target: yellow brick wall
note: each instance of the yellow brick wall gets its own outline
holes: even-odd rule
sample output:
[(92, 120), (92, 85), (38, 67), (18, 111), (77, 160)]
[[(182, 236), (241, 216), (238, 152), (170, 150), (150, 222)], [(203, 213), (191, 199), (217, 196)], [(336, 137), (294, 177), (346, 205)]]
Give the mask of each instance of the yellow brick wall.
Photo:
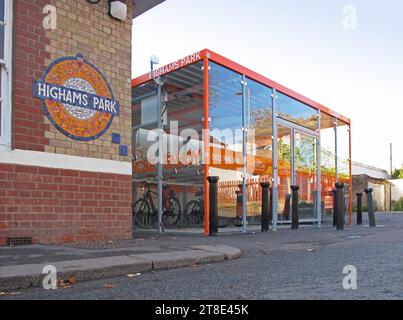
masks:
[[(49, 138), (49, 145), (45, 147), (45, 152), (103, 159), (123, 161), (131, 161), (131, 52), (132, 30), (132, 1), (128, 1), (128, 18), (123, 22), (112, 18), (109, 14), (109, 4), (107, 0), (102, 0), (97, 4), (91, 4), (86, 0), (49, 0), (49, 4), (54, 5), (57, 9), (57, 30), (47, 31), (46, 35), (51, 43), (45, 47), (52, 58), (45, 62), (47, 66), (55, 59), (65, 56), (75, 56), (82, 53), (83, 57), (96, 66), (104, 75), (110, 84), (116, 100), (120, 101), (121, 109), (120, 117), (115, 117), (109, 130), (97, 140), (86, 142), (76, 141), (60, 133), (45, 116), (45, 122), (50, 125), (50, 131), (45, 132), (45, 138)], [(128, 146), (130, 156), (124, 157), (119, 156), (119, 144), (112, 144), (112, 133), (119, 133), (121, 137), (121, 144)]]

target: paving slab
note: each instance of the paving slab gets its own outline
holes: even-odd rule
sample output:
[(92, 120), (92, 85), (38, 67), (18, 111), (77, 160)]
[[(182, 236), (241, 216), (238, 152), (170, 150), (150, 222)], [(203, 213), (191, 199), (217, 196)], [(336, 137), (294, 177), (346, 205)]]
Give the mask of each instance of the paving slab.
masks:
[(227, 261), (229, 256), (233, 257), (235, 253), (238, 249), (224, 246), (215, 247), (205, 246), (206, 250), (203, 249), (167, 252), (152, 253), (120, 256), (108, 256), (100, 258), (59, 261), (52, 263), (29, 264), (0, 267), (0, 291), (15, 290), (32, 287), (41, 287), (45, 275), (42, 272), (45, 266), (51, 265), (56, 268), (58, 279), (68, 279), (73, 276), (80, 282), (84, 281), (101, 279), (156, 270), (169, 269), (194, 266), (193, 265)]
[(240, 258), (242, 253), (240, 249), (228, 246), (221, 245), (213, 246), (205, 245), (201, 245), (203, 246), (191, 246), (190, 248), (194, 250), (200, 250), (222, 254), (223, 254), (226, 260), (232, 260)]
[(58, 279), (69, 279), (72, 275), (76, 277), (78, 281), (82, 281), (93, 280), (118, 276), (124, 274), (144, 272), (152, 270), (152, 263), (144, 260), (128, 256), (119, 256), (115, 257), (106, 257), (102, 258), (74, 260), (51, 263), (23, 265), (0, 267), (0, 291), (5, 290), (13, 290), (30, 287), (36, 287), (41, 286), (45, 275), (42, 272), (44, 267), (48, 265), (56, 267)]
[(152, 262), (153, 266), (153, 270), (170, 269), (175, 268), (188, 267), (194, 265), (203, 263), (220, 262), (225, 260), (224, 254), (215, 252), (210, 252), (199, 250), (192, 250), (188, 251), (151, 254), (145, 254), (135, 255), (136, 258), (141, 259), (145, 261)]

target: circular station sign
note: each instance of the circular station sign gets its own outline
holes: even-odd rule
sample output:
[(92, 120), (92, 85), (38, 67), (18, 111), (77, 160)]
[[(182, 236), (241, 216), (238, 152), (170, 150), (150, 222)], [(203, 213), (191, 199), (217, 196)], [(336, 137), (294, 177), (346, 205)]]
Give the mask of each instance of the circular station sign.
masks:
[(79, 55), (76, 57), (65, 57), (57, 59), (48, 67), (43, 75), (42, 79), (34, 82), (34, 96), (42, 101), (43, 110), (50, 121), (61, 133), (73, 139), (83, 141), (88, 141), (97, 139), (107, 132), (112, 122), (114, 117), (120, 115), (120, 104), (115, 99), (109, 83), (99, 69), (85, 60)]

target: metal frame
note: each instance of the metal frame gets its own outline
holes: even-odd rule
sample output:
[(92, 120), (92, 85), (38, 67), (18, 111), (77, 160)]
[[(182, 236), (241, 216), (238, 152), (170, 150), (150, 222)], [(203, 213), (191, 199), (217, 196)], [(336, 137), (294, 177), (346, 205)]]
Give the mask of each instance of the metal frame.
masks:
[[(321, 169), (320, 146), (320, 134), (317, 130), (315, 131), (276, 116), (276, 124), (290, 129), (291, 131), (290, 139), (291, 157), (290, 161), (291, 163), (291, 185), (295, 185), (296, 181), (296, 177), (297, 171), (295, 165), (295, 140), (296, 132), (316, 139), (316, 144), (317, 174), (317, 207), (315, 208), (316, 216), (314, 219), (304, 219), (300, 222), (311, 222), (316, 223), (321, 227), (321, 192), (320, 194), (321, 186)], [(273, 208), (273, 217), (278, 215), (278, 197)], [(289, 223), (292, 221), (283, 221), (279, 223), (276, 220), (276, 224), (279, 224)], [(278, 130), (277, 128), (275, 138), (274, 140), (278, 141)], [(277, 145), (275, 150), (273, 147), (273, 149), (277, 155), (278, 154)], [(275, 164), (278, 168), (278, 158), (277, 156)], [(317, 126), (320, 127), (320, 120)], [(278, 227), (273, 223), (274, 228)]]
[(242, 232), (245, 233), (247, 232), (247, 187), (246, 183), (247, 169), (247, 129), (248, 129), (246, 121), (247, 117), (246, 110), (247, 106), (246, 99), (246, 88), (247, 84), (245, 75), (242, 75), (242, 123), (243, 145), (243, 178), (242, 195), (243, 193), (242, 202)]
[[(273, 154), (273, 171), (272, 182), (273, 204), (273, 230), (277, 230), (278, 221), (277, 217), (278, 195), (278, 156), (277, 152), (278, 146), (277, 140), (278, 136), (278, 131), (277, 126), (285, 121), (278, 117), (276, 100), (278, 91), (317, 110), (318, 112), (318, 128), (317, 133), (311, 130), (293, 123), (292, 126), (303, 133), (316, 137), (318, 142), (317, 154), (318, 168), (318, 195), (317, 222), (320, 227), (321, 223), (321, 141), (320, 137), (321, 123), (321, 116), (322, 112), (334, 117), (336, 124), (338, 119), (351, 128), (351, 123), (350, 119), (337, 113), (323, 105), (300, 94), (249, 69), (208, 49), (205, 49), (201, 51), (163, 67), (158, 71), (158, 75), (161, 76), (178, 70), (200, 61), (203, 61), (204, 75), (204, 109), (203, 128), (207, 133), (210, 128), (209, 107), (209, 60), (238, 73), (243, 76), (243, 122), (244, 142), (246, 137), (246, 96), (245, 92), (247, 84), (245, 79), (248, 78), (272, 89), (272, 95), (271, 95), (273, 110), (272, 114)], [(209, 185), (205, 178), (204, 188), (205, 198), (205, 235), (209, 235)], [(153, 77), (149, 73), (132, 80), (132, 88), (150, 81)], [(210, 160), (209, 147), (210, 140), (208, 136), (203, 136), (204, 150), (204, 160)], [(242, 231), (246, 233), (247, 201), (246, 197), (243, 198), (243, 226)], [(246, 195), (246, 165), (244, 164), (243, 191)], [(205, 161), (204, 170), (206, 179), (209, 173), (209, 161)], [(336, 156), (336, 171), (337, 169), (337, 124), (335, 126), (336, 148), (335, 152)], [(351, 129), (350, 132), (350, 181), (352, 181), (351, 162)], [(245, 163), (246, 163), (246, 144), (244, 143), (243, 154)], [(350, 204), (350, 223), (352, 223), (352, 205)], [(352, 204), (352, 188), (351, 191), (350, 202)]]

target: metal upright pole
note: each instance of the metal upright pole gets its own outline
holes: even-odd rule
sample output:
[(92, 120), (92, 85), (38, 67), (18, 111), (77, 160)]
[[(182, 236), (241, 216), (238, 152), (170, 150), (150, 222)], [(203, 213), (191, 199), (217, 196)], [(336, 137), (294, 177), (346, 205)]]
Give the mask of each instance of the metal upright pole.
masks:
[(337, 184), (339, 182), (338, 175), (339, 168), (338, 165), (338, 140), (337, 123), (337, 118), (335, 118), (335, 125), (334, 129), (335, 133), (335, 171), (336, 176), (335, 178)]
[(390, 173), (392, 179), (393, 173), (393, 145), (394, 144), (390, 143)]
[(157, 118), (158, 132), (158, 190), (157, 194), (158, 200), (158, 229), (159, 233), (163, 233), (164, 231), (163, 223), (162, 219), (163, 215), (163, 136), (162, 132), (163, 128), (162, 127), (162, 113), (161, 92), (161, 88), (160, 77), (157, 80), (157, 103), (158, 105), (157, 110), (158, 120)]
[(243, 121), (242, 127), (243, 135), (243, 172), (242, 201), (242, 233), (247, 233), (247, 187), (246, 182), (247, 168), (247, 131), (246, 106), (246, 88), (247, 84), (245, 75), (243, 75), (242, 86), (242, 91), (243, 99), (242, 97), (243, 113), (242, 117)]
[(316, 196), (317, 202), (317, 213), (318, 227), (320, 228), (322, 224), (322, 177), (321, 156), (321, 125), (322, 127), (321, 118), (321, 111), (318, 111), (318, 130), (319, 136), (317, 140), (317, 198)]
[(276, 89), (273, 89), (272, 94), (272, 131), (273, 135), (272, 144), (272, 151), (273, 155), (272, 156), (273, 162), (272, 169), (273, 173), (272, 192), (271, 194), (272, 198), (272, 211), (273, 227), (273, 231), (277, 231), (278, 214), (277, 216), (278, 202), (278, 138), (277, 115), (277, 110), (276, 99), (277, 93)]

